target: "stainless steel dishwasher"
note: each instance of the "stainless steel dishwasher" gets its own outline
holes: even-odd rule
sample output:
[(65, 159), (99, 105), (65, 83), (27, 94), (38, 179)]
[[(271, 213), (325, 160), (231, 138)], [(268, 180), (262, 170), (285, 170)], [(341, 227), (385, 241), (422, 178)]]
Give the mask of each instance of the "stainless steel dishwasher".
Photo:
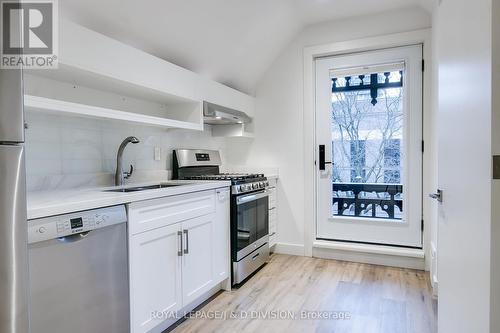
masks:
[(129, 303), (126, 216), (125, 206), (123, 205), (29, 221), (28, 226), (30, 295), (31, 299), (30, 324), (32, 333), (89, 333), (93, 332), (122, 333), (129, 332)]

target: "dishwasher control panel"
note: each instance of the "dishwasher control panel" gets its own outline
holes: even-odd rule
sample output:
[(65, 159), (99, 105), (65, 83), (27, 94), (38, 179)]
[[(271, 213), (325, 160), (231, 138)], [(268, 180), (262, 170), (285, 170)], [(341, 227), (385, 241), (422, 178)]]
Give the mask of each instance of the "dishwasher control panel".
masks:
[(127, 222), (127, 217), (126, 210), (124, 205), (116, 206), (97, 209), (44, 218), (28, 221), (28, 244), (68, 236), (74, 234), (78, 234), (120, 223)]

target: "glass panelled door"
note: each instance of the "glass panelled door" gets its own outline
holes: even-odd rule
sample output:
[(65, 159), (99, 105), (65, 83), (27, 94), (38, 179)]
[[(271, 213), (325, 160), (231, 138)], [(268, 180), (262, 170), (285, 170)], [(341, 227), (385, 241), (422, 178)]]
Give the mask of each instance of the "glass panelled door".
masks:
[(411, 46), (325, 58), (316, 60), (316, 126), (317, 160), (317, 213), (316, 234), (318, 239), (335, 240), (416, 247), (422, 247), (421, 215), (422, 167), (422, 45)]

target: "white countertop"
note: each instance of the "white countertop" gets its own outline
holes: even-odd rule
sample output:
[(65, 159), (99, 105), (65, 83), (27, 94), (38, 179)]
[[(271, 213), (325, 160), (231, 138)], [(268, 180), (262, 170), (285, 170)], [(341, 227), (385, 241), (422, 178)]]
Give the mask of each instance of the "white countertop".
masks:
[[(161, 183), (180, 183), (187, 185), (168, 187), (169, 188), (147, 190), (135, 192), (110, 192), (105, 190), (119, 188), (113, 187), (63, 190), (30, 192), (27, 194), (28, 216), (28, 220), (69, 213), (110, 206), (157, 198), (225, 187), (231, 186), (231, 181), (186, 181), (178, 180)], [(146, 186), (160, 183), (161, 182), (148, 182), (150, 183), (128, 184), (124, 187)]]

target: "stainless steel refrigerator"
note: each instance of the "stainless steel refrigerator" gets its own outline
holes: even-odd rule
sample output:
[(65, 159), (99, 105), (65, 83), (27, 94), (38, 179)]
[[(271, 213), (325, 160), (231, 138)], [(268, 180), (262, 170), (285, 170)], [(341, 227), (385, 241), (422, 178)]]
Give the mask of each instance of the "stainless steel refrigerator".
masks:
[(27, 233), (27, 216), (25, 166), (23, 94), (23, 88), (22, 71), (15, 69), (0, 69), (0, 333), (29, 333), (29, 299)]

